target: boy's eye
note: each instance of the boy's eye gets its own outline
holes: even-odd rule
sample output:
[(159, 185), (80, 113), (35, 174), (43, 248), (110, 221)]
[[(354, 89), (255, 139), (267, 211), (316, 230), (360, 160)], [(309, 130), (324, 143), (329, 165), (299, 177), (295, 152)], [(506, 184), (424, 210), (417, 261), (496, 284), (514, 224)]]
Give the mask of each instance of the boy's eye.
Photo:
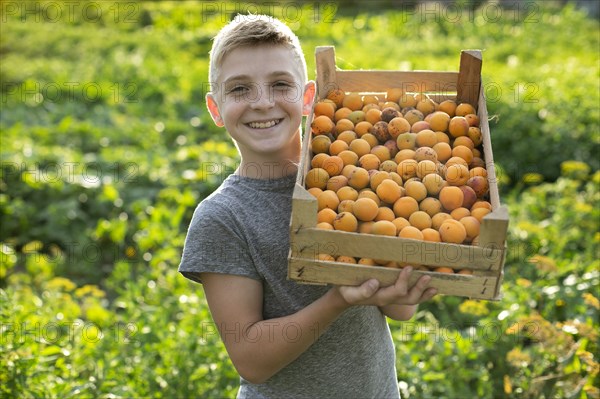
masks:
[(281, 81), (279, 82), (275, 82), (273, 86), (278, 89), (287, 89), (293, 87), (291, 86), (293, 85), (288, 82)]
[(242, 86), (235, 86), (229, 90), (229, 93), (240, 93), (247, 89), (246, 87)]

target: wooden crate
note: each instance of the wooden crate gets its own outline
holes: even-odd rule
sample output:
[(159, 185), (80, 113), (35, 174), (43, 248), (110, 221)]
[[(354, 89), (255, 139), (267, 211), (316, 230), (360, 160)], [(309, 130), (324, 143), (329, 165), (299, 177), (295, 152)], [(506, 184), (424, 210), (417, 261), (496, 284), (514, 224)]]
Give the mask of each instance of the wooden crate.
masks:
[(500, 202), (494, 166), (487, 111), (481, 80), (482, 57), (480, 50), (461, 51), (459, 72), (410, 71), (349, 71), (336, 69), (334, 47), (316, 47), (317, 83), (317, 100), (324, 98), (331, 89), (340, 88), (346, 92), (383, 93), (389, 88), (400, 87), (410, 92), (426, 92), (438, 102), (448, 99), (470, 103), (477, 109), (483, 138), (483, 155), (488, 174), (489, 188), (489, 200), (492, 205), (492, 212), (484, 217), (481, 226), (478, 246), (428, 242), (402, 238), (317, 229), (317, 201), (305, 188), (305, 177), (311, 162), (311, 132), (312, 114), (307, 118), (300, 166), (293, 197), (293, 205), (290, 226), (290, 249), (288, 259), (288, 278), (302, 283), (320, 284), (358, 285), (371, 278), (377, 278), (383, 286), (394, 284), (401, 269), (359, 265), (317, 260), (317, 254), (326, 253), (334, 256), (343, 255), (388, 260), (418, 265), (454, 267), (460, 269), (472, 269), (473, 275), (449, 274), (415, 270), (411, 277), (411, 285), (424, 273), (433, 277), (430, 284), (441, 294), (491, 300), (500, 300), (508, 219), (507, 209)]

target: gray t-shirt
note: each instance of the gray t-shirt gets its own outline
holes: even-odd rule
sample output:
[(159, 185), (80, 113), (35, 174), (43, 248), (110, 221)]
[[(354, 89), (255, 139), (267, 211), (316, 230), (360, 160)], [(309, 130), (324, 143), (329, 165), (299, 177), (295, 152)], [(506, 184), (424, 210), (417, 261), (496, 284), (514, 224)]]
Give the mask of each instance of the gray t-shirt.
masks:
[[(187, 278), (200, 283), (200, 272), (213, 272), (245, 276), (263, 282), (263, 315), (265, 320), (281, 317), (297, 312), (323, 295), (330, 287), (299, 284), (287, 279), (287, 258), (289, 246), (289, 225), (295, 176), (273, 179), (253, 179), (231, 174), (217, 190), (198, 205), (188, 230), (179, 271)], [(395, 364), (395, 351), (388, 324), (379, 309), (373, 306), (356, 306), (345, 311), (307, 351), (263, 384), (252, 384), (242, 378), (238, 398), (399, 398)], [(301, 334), (315, 334), (317, 326), (309, 331), (300, 331), (299, 325), (288, 324), (281, 332), (291, 343)], [(253, 331), (249, 339), (256, 339), (257, 334), (268, 334), (272, 331)]]

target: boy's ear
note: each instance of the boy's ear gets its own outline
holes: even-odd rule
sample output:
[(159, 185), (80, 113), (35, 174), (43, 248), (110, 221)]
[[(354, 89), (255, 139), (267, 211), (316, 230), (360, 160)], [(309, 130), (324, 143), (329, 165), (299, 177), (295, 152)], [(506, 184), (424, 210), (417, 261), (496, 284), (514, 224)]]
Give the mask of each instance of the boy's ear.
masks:
[(316, 85), (314, 81), (309, 81), (305, 86), (303, 100), (303, 115), (308, 116), (311, 112), (314, 100), (316, 89)]
[(213, 94), (210, 92), (206, 94), (206, 102), (208, 110), (215, 124), (219, 127), (223, 127), (224, 125), (223, 121), (220, 115), (220, 112)]

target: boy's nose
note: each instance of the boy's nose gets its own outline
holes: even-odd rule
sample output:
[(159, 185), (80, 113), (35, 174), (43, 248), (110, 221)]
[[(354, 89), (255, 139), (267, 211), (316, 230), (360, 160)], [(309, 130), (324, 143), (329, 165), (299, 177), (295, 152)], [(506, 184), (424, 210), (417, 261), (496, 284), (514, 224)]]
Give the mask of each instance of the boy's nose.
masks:
[(251, 103), (251, 107), (254, 109), (266, 109), (274, 107), (274, 100), (273, 93), (261, 86), (261, 90), (258, 90), (257, 94)]

